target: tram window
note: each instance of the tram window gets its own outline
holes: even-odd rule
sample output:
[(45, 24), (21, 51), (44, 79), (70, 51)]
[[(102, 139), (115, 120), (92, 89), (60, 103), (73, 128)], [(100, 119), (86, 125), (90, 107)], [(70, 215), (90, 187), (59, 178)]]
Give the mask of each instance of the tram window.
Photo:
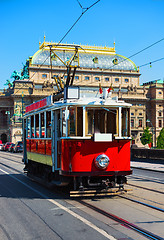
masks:
[(129, 132), (130, 125), (129, 120), (130, 116), (130, 112), (128, 108), (123, 108), (122, 111), (122, 136), (125, 136), (123, 137), (128, 136), (129, 136), (130, 133)]
[(61, 137), (61, 133), (62, 135), (61, 130), (61, 117), (60, 112), (58, 109), (57, 116), (57, 136), (60, 137)]
[(112, 135), (117, 134), (117, 127), (116, 123), (117, 117), (117, 110), (113, 109), (108, 109), (110, 110), (105, 113), (106, 114), (105, 125), (106, 129), (105, 133), (111, 133), (114, 134)]
[(116, 118), (117, 114), (116, 110), (110, 109), (88, 109), (87, 112), (86, 129), (87, 127), (87, 135), (91, 135), (95, 133), (109, 133), (116, 134)]
[(31, 119), (31, 137), (34, 138), (34, 116), (32, 114)]
[(75, 132), (76, 122), (76, 109), (74, 108), (69, 108), (69, 135), (71, 135), (75, 136)]
[(36, 138), (39, 138), (39, 114), (37, 114), (35, 115), (36, 129), (36, 135), (35, 133)]
[(66, 135), (66, 108), (63, 108), (62, 111), (62, 136), (65, 137)]
[(72, 108), (70, 106), (69, 110), (69, 114), (68, 129), (68, 135), (71, 136), (83, 136), (83, 109), (82, 107), (78, 107)]
[(27, 118), (27, 137), (30, 138), (30, 118)]
[(77, 136), (83, 136), (83, 108), (81, 107), (77, 107)]
[(46, 134), (47, 132), (46, 136), (47, 138), (51, 138), (51, 111), (47, 111), (46, 114), (46, 131), (47, 129)]
[(44, 113), (45, 112), (41, 113), (41, 138), (45, 138), (45, 132), (44, 119)]

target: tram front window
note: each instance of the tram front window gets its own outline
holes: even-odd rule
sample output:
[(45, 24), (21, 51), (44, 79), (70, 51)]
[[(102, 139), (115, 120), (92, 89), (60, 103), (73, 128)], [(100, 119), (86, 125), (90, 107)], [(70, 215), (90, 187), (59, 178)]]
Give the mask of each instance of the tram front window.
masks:
[(69, 113), (68, 130), (68, 136), (82, 136), (83, 134), (83, 108), (81, 107), (70, 107), (69, 109)]
[(109, 133), (116, 134), (117, 132), (116, 124), (117, 114), (117, 110), (115, 109), (87, 109), (87, 116), (86, 123), (87, 131), (87, 135), (92, 135), (95, 133)]

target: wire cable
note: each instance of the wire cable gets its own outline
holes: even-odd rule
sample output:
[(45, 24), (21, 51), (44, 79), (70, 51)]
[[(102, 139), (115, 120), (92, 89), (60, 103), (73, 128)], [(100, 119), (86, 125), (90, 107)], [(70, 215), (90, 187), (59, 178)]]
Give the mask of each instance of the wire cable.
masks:
[[(116, 64), (117, 65), (125, 61), (126, 61), (135, 56), (148, 49), (159, 43), (164, 40), (164, 38), (161, 39), (152, 44), (147, 47), (146, 47), (143, 49), (132, 55), (125, 59), (121, 61)], [(111, 68), (112, 68), (116, 65), (112, 65)]]
[(81, 14), (70, 28), (66, 33), (61, 39), (58, 43), (57, 46), (61, 43), (68, 34), (74, 27), (84, 14), (91, 8), (99, 2), (101, 1), (99, 0), (97, 1), (91, 5), (87, 8), (83, 8), (79, 1), (77, 0), (77, 1), (82, 9), (82, 13)]
[[(82, 13), (81, 14), (75, 22), (66, 33), (61, 39), (55, 47), (59, 46), (60, 44), (68, 34), (73, 28), (84, 14), (91, 8), (99, 2), (101, 1), (99, 0), (98, 0), (87, 8), (83, 8), (79, 1), (77, 0), (79, 4), (82, 9)], [(49, 57), (49, 55), (41, 64), (38, 69), (40, 69)], [(30, 81), (32, 77), (36, 74), (36, 72), (28, 79), (28, 83)], [(12, 95), (14, 96), (19, 90), (18, 90)]]
[(138, 67), (140, 68), (145, 66), (150, 65), (153, 63), (163, 60), (164, 60), (164, 58), (160, 58), (160, 59), (155, 60), (148, 63), (144, 64)]

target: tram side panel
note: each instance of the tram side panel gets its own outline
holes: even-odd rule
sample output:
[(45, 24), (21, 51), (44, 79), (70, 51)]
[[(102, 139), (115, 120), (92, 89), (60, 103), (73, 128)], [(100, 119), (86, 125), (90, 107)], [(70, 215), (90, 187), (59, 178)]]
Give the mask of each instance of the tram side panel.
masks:
[[(99, 175), (103, 175), (105, 171), (106, 172), (110, 172), (114, 173), (115, 171), (118, 175), (119, 170), (121, 173), (125, 172), (130, 175), (130, 140), (125, 140), (110, 142), (95, 142), (91, 140), (74, 141), (72, 140), (62, 140), (61, 144), (62, 144), (61, 167), (62, 172), (66, 175), (69, 174), (73, 175), (80, 172), (80, 173), (84, 172), (92, 175), (99, 172)], [(109, 165), (105, 170), (101, 170), (97, 168), (94, 162), (95, 158), (101, 154), (104, 154), (109, 157)]]
[(51, 144), (51, 140), (35, 139), (30, 139), (32, 140), (27, 139), (26, 142), (27, 156), (28, 160), (29, 160), (43, 164), (47, 165), (52, 166)]

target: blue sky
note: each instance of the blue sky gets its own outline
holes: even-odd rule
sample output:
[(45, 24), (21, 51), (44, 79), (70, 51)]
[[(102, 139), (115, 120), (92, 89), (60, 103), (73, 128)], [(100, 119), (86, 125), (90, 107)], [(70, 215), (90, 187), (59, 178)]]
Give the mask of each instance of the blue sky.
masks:
[[(0, 7), (1, 11), (0, 18), (1, 33), (0, 42), (0, 88), (3, 88), (7, 79), (10, 79), (11, 75), (14, 70), (20, 72), (27, 58), (35, 53), (39, 48), (39, 41), (43, 42), (44, 33), (47, 41), (59, 42), (64, 35), (80, 15), (82, 11), (77, 0), (49, 0), (45, 1), (31, 0), (27, 1), (21, 0), (0, 0)], [(116, 43), (116, 53), (128, 57), (147, 47), (157, 41), (164, 38), (164, 0), (140, 0), (136, 1), (122, 0), (113, 1), (107, 0), (101, 0), (95, 6), (85, 13), (77, 24), (62, 42), (93, 45), (100, 46), (107, 46), (112, 47), (114, 40)], [(130, 59), (138, 66), (145, 64), (164, 57), (164, 41), (161, 42)], [(140, 83), (164, 78), (164, 60), (152, 64), (152, 67), (148, 66), (140, 68), (141, 77), (140, 78)], [(83, 7), (88, 7), (96, 1), (94, 0), (78, 0)]]

